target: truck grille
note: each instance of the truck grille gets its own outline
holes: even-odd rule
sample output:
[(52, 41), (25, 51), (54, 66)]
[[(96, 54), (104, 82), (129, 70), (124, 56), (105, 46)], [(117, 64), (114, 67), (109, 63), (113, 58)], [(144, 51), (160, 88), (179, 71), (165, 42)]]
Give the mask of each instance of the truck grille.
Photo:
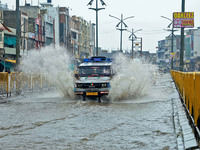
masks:
[(83, 86), (83, 88), (101, 88), (102, 86), (102, 84), (100, 83), (92, 83), (94, 84), (88, 83), (84, 83)]

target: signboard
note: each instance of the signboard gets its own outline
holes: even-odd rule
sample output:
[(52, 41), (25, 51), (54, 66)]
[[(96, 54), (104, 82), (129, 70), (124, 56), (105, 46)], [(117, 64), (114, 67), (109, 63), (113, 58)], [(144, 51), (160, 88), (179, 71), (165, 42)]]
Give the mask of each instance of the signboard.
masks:
[(36, 24), (39, 25), (40, 25), (40, 20), (38, 19), (36, 19)]
[(194, 12), (174, 12), (173, 15), (173, 27), (176, 28), (193, 28), (194, 26)]
[(172, 53), (170, 54), (171, 58), (175, 58), (175, 53)]
[(136, 46), (139, 46), (139, 43), (135, 43)]
[(30, 32), (29, 33), (29, 38), (35, 39), (35, 34)]

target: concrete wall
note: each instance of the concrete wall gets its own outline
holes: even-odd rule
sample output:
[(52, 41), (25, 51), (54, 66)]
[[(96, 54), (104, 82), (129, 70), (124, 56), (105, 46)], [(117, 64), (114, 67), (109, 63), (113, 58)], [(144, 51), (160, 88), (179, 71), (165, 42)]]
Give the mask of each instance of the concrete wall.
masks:
[(3, 21), (5, 25), (5, 26), (13, 28), (16, 28), (16, 12), (14, 11), (4, 10), (3, 12), (4, 16)]
[(23, 10), (21, 11), (26, 12), (30, 19), (31, 18), (37, 18), (38, 16), (39, 13), (40, 15), (40, 8), (37, 6), (20, 6), (20, 10)]

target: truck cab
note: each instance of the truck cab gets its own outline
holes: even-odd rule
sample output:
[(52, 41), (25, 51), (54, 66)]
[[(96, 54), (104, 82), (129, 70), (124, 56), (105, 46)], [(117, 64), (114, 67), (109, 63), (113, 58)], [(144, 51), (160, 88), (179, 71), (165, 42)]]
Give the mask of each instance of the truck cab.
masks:
[(101, 102), (101, 97), (109, 94), (110, 85), (110, 81), (113, 75), (112, 64), (112, 63), (111, 59), (105, 57), (95, 56), (97, 57), (93, 57), (85, 59), (83, 63), (79, 65), (77, 74), (75, 74), (76, 79), (74, 89), (74, 91), (76, 95), (80, 95), (83, 97), (83, 101), (85, 101), (86, 97), (91, 99), (95, 99), (98, 98), (98, 101)]

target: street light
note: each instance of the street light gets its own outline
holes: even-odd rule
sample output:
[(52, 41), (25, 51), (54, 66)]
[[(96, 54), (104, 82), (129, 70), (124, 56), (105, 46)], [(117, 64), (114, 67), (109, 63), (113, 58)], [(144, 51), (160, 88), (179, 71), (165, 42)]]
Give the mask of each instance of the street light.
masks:
[(128, 30), (126, 30), (132, 34), (129, 36), (130, 41), (132, 41), (132, 60), (133, 58), (133, 52), (134, 42), (136, 38), (137, 40), (137, 36), (134, 34), (137, 32), (143, 30), (141, 29), (136, 30), (135, 32), (133, 28), (132, 31), (132, 32)]
[[(134, 16), (131, 16), (123, 19), (123, 14), (121, 14), (121, 19), (114, 16), (110, 15), (109, 16), (116, 19), (120, 21), (116, 26), (118, 31), (119, 29), (121, 33), (120, 42), (120, 52), (122, 53), (123, 52), (122, 49), (122, 32), (128, 29), (125, 29), (129, 26), (125, 25), (127, 24), (123, 22), (126, 20), (132, 18), (134, 18)], [(120, 24), (121, 24), (121, 28), (118, 28)], [(124, 24), (125, 28), (124, 30), (123, 26)]]
[[(104, 8), (99, 8), (98, 5), (98, 0), (96, 0), (96, 8), (88, 8), (95, 11), (96, 11), (96, 56), (98, 56), (98, 11), (103, 10), (101, 9), (106, 9)], [(103, 7), (105, 5), (106, 6), (105, 2), (102, 0), (100, 0), (100, 1)], [(91, 6), (92, 5), (94, 0), (90, 0), (90, 1), (87, 6), (90, 5)]]
[[(172, 29), (171, 30), (169, 29), (166, 30), (165, 28), (164, 30), (172, 32), (171, 35), (172, 36), (171, 41), (171, 55), (173, 55), (173, 50), (174, 44), (173, 46), (174, 41), (173, 43), (174, 39), (174, 32), (178, 30), (174, 30), (173, 26), (172, 23), (173, 25), (173, 20), (171, 20), (171, 19), (164, 16), (161, 16), (161, 17), (166, 19), (172, 22), (167, 26), (167, 28), (171, 28), (170, 27), (172, 24)], [(171, 56), (171, 70), (173, 70), (173, 56)], [(170, 35), (169, 34), (169, 36), (170, 36)]]

